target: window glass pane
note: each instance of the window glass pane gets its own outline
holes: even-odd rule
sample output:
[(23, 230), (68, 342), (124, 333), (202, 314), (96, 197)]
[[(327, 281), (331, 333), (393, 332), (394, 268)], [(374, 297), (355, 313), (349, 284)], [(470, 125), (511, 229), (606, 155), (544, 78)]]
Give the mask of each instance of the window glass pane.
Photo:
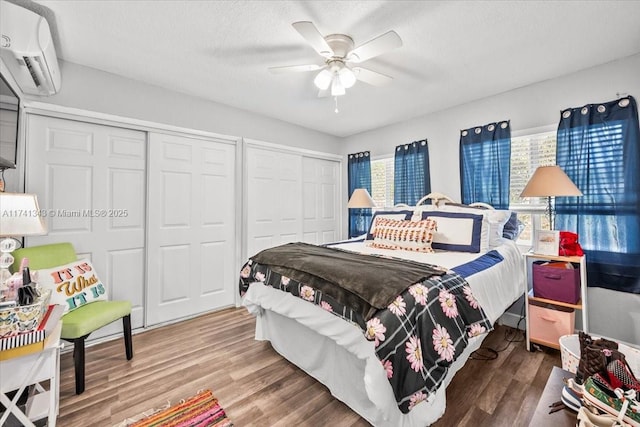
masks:
[(528, 245), (532, 243), (533, 237), (533, 228), (532, 219), (533, 215), (529, 214), (519, 213), (517, 218), (526, 226), (521, 233), (518, 238), (517, 243), (523, 245)]
[(517, 137), (512, 137), (511, 156), (510, 197), (510, 209), (518, 212), (518, 218), (525, 226), (518, 239), (517, 244), (524, 246), (532, 246), (534, 229), (549, 229), (549, 218), (542, 210), (540, 214), (532, 213), (530, 209), (545, 209), (547, 205), (547, 198), (523, 198), (519, 196), (538, 166), (556, 165), (556, 131), (548, 132)]
[(556, 131), (512, 138), (511, 153), (510, 198), (510, 205), (546, 206), (546, 200), (539, 198), (521, 198), (520, 195), (532, 175), (538, 166), (547, 166), (556, 164)]
[(375, 202), (377, 207), (389, 207), (393, 206), (394, 194), (394, 163), (392, 157), (371, 161), (372, 197)]

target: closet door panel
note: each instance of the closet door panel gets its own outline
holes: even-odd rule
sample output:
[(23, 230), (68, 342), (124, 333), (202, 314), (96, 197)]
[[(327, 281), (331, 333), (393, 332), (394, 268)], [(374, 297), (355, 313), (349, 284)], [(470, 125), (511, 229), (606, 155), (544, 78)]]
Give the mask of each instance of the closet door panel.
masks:
[(266, 248), (302, 240), (302, 205), (300, 201), (302, 194), (302, 155), (289, 153), (248, 145), (246, 152), (246, 186), (247, 232), (247, 256), (251, 256)]
[[(131, 316), (132, 324), (141, 326), (144, 325), (144, 294), (145, 272), (144, 268), (139, 268), (145, 265), (145, 252), (144, 248), (133, 248), (131, 249), (113, 250), (108, 253), (107, 266), (112, 288), (111, 297), (114, 300), (127, 300), (131, 301), (133, 307)], [(122, 329), (121, 322), (116, 322), (104, 328), (106, 332), (115, 333)]]
[[(110, 300), (128, 300), (132, 302), (132, 327), (143, 327), (145, 259), (146, 132), (56, 118), (27, 114), (27, 138), (26, 191), (37, 194), (40, 207), (47, 215), (44, 219), (48, 231), (46, 235), (26, 238), (27, 246), (69, 241), (73, 244), (79, 257), (85, 257), (91, 260), (99, 276), (106, 285)], [(122, 331), (121, 322), (116, 322), (91, 335), (91, 340)]]
[(233, 143), (152, 133), (150, 139), (148, 262), (147, 322), (151, 325), (176, 319), (230, 305), (234, 303), (235, 273), (235, 147)]
[(304, 157), (302, 161), (304, 191), (302, 199), (304, 216), (303, 229), (304, 241), (308, 243), (321, 244), (337, 241), (340, 234), (339, 204), (340, 162), (312, 157)]
[[(67, 165), (61, 164), (46, 164), (45, 191), (47, 219), (48, 225), (47, 232), (53, 236), (72, 232), (83, 233), (90, 233), (92, 229), (92, 217), (89, 213), (93, 204), (93, 167)], [(41, 208), (44, 201), (39, 200)], [(73, 189), (71, 195), (69, 189)]]

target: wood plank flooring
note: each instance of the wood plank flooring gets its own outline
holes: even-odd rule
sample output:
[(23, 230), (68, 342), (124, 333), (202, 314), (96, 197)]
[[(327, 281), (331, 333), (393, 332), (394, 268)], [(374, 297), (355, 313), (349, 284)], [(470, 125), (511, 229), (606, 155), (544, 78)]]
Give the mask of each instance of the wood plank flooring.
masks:
[[(61, 385), (59, 427), (112, 426), (143, 412), (191, 396), (199, 390), (211, 388), (236, 426), (369, 426), (367, 422), (333, 397), (326, 388), (277, 354), (267, 342), (254, 341), (255, 319), (243, 308), (231, 308), (134, 335), (134, 359), (126, 362), (123, 339), (119, 339), (88, 348), (86, 354), (86, 390), (80, 397), (74, 394), (73, 361), (71, 352), (61, 355)], [(447, 412), (434, 426), (527, 426), (552, 367), (561, 365), (559, 352), (555, 350), (527, 353), (523, 341), (510, 343), (505, 340), (505, 331), (514, 332), (510, 328), (499, 327), (486, 338), (484, 346), (501, 349), (496, 360), (470, 360), (454, 379), (447, 390)], [(523, 334), (516, 332), (520, 340)]]

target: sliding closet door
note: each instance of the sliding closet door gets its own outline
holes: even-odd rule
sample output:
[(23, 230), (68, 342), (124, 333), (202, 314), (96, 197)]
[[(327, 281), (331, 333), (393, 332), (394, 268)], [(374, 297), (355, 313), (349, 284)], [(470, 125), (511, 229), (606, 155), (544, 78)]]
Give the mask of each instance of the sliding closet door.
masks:
[(245, 173), (246, 181), (245, 201), (247, 221), (247, 256), (249, 257), (266, 248), (302, 240), (302, 205), (301, 201), (302, 193), (302, 156), (298, 154), (292, 154), (275, 149), (258, 147), (248, 144), (246, 151)]
[[(143, 327), (143, 300), (145, 277), (145, 192), (146, 133), (139, 131), (30, 114), (27, 118), (27, 137), (26, 192), (37, 194), (40, 207), (46, 215), (44, 219), (48, 230), (46, 235), (26, 238), (26, 245), (30, 246), (60, 242), (72, 242), (79, 256), (90, 258), (100, 277), (107, 285), (110, 299), (132, 301), (132, 327)], [(117, 322), (92, 334), (93, 338), (115, 333), (122, 330), (121, 322)]]
[(304, 157), (302, 161), (303, 177), (303, 191), (302, 195), (303, 209), (303, 242), (315, 244), (322, 244), (337, 241), (340, 237), (340, 217), (339, 213), (340, 181), (340, 162), (312, 157)]
[(170, 135), (151, 133), (149, 147), (148, 283), (147, 302), (147, 323), (151, 325), (230, 305), (236, 300), (234, 291), (238, 273), (235, 261), (236, 194), (235, 173), (235, 141), (209, 140)]

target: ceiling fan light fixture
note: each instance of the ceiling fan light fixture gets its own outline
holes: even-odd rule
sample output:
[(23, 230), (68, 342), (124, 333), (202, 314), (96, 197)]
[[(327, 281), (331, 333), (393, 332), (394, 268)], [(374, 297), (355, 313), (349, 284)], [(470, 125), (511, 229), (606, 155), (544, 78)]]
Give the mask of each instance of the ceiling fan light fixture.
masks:
[(345, 66), (338, 73), (338, 77), (340, 81), (340, 82), (344, 88), (351, 88), (356, 82), (356, 76), (353, 71), (349, 68)]
[(328, 89), (332, 82), (333, 75), (332, 74), (329, 70), (325, 69), (324, 69), (319, 73), (318, 73), (314, 80), (314, 83), (317, 88), (321, 90), (325, 90)]
[(331, 95), (335, 97), (345, 95), (346, 93), (345, 88), (342, 84), (338, 75), (335, 75), (335, 76), (332, 81), (331, 86)]

